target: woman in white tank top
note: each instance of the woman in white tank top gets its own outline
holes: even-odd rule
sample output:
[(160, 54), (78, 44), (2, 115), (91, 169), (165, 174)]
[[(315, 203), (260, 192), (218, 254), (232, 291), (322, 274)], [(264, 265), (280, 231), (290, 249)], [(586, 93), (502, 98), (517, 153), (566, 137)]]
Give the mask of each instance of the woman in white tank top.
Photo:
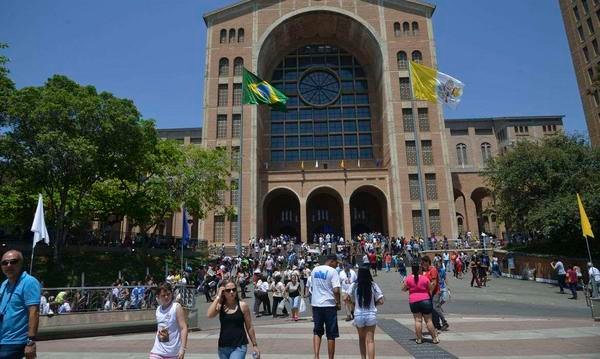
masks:
[(154, 344), (148, 359), (184, 359), (187, 342), (188, 330), (185, 313), (181, 305), (173, 300), (173, 291), (172, 286), (168, 283), (163, 283), (159, 288), (158, 299), (160, 304), (156, 311), (156, 318), (158, 326)]

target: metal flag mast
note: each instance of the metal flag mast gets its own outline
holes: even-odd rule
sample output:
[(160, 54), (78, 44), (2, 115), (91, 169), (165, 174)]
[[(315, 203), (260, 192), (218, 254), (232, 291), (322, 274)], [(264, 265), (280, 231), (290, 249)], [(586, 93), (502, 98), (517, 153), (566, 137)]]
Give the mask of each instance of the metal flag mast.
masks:
[(238, 166), (238, 179), (237, 183), (238, 197), (237, 199), (238, 203), (237, 214), (238, 229), (237, 227), (236, 249), (238, 257), (241, 257), (242, 253), (242, 237), (241, 239), (242, 232), (241, 228), (242, 206), (242, 176), (243, 154), (243, 149), (244, 145), (243, 141), (244, 135), (244, 115), (243, 117), (244, 109), (244, 104), (242, 99), (241, 103), (240, 120), (240, 136)]
[(426, 248), (429, 249), (429, 242), (427, 234), (428, 233), (427, 220), (427, 210), (425, 200), (424, 176), (422, 168), (421, 148), (419, 123), (417, 102), (414, 96), (412, 78), (410, 68), (412, 65), (409, 60), (409, 82), (411, 101), (411, 109), (413, 117), (413, 131), (415, 146), (417, 169), (417, 173), (419, 185), (419, 196), (421, 215), (421, 220), (423, 228), (422, 235), (423, 233)]

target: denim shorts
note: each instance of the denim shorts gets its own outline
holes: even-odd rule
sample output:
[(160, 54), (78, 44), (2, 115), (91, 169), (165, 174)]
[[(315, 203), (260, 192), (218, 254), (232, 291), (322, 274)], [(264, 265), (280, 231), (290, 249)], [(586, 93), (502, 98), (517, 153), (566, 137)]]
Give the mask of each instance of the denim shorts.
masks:
[(373, 326), (377, 325), (377, 322), (376, 313), (368, 312), (364, 313), (355, 313), (355, 315), (353, 325), (358, 328), (362, 328), (368, 326)]
[(242, 346), (234, 347), (219, 347), (218, 350), (218, 358), (221, 359), (243, 359), (246, 357), (247, 349), (247, 345), (240, 345)]
[(292, 306), (293, 309), (299, 309), (301, 300), (303, 298), (300, 296), (295, 296), (297, 297), (290, 298), (290, 299)]
[(0, 359), (19, 359), (23, 358), (24, 354), (25, 344), (0, 344)]
[(432, 313), (433, 309), (433, 307), (431, 299), (428, 299), (417, 302), (411, 303), (409, 304), (411, 312), (415, 314), (418, 313), (425, 314), (427, 315)]
[(339, 332), (337, 320), (337, 309), (334, 305), (334, 307), (312, 307), (312, 311), (314, 324), (313, 334), (319, 336), (326, 334), (327, 340), (335, 340), (335, 338), (339, 337)]

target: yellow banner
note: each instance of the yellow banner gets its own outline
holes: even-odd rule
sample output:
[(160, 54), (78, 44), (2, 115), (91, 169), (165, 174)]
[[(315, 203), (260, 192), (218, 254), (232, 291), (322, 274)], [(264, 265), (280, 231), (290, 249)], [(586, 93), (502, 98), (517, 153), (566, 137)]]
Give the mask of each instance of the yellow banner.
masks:
[(578, 193), (577, 196), (579, 210), (581, 221), (581, 225), (584, 238), (586, 236), (593, 238), (594, 238), (594, 235), (591, 228), (591, 225), (588, 218), (584, 208), (580, 197)]

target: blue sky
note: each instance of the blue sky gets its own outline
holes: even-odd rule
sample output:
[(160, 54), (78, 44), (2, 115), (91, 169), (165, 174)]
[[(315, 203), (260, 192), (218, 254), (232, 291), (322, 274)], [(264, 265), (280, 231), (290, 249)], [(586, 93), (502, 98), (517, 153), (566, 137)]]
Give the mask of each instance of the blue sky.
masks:
[[(79, 83), (95, 85), (97, 89), (132, 99), (145, 117), (156, 119), (159, 128), (194, 127), (201, 125), (202, 111), (205, 29), (201, 14), (235, 2), (211, 0), (101, 0), (1, 0), (0, 5), (0, 42), (8, 42), (11, 48), (4, 52), (10, 59), (11, 77), (19, 87), (43, 84), (46, 79), (56, 73), (67, 75)], [(466, 85), (463, 101), (456, 110), (446, 109), (444, 115), (448, 118), (563, 114), (568, 132), (586, 132), (585, 122), (558, 2), (549, 0), (514, 0), (492, 1), (468, 0), (438, 0), (434, 18), (434, 32), (440, 70), (461, 79)]]

